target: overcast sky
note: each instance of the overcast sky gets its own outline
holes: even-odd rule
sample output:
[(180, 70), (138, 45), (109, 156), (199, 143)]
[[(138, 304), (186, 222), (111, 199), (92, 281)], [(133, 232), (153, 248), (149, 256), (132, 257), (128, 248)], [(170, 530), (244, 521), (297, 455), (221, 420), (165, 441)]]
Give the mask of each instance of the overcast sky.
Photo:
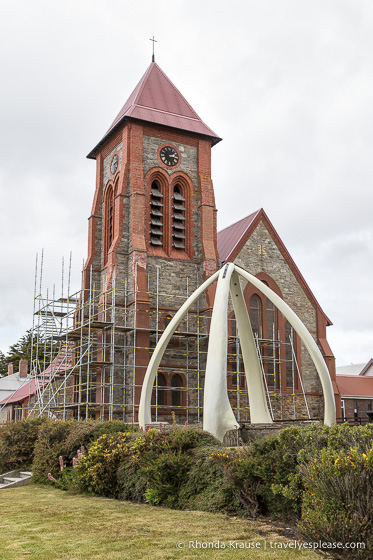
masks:
[(151, 36), (156, 35), (156, 61), (205, 122), (224, 140), (213, 149), (213, 173), (219, 230), (263, 206), (332, 324), (327, 334), (338, 365), (365, 362), (373, 356), (373, 185), (373, 2), (369, 0), (206, 0), (150, 1), (22, 0), (1, 0), (0, 25), (1, 102), (0, 107), (1, 152), (0, 171), (1, 206), (0, 237), (1, 260), (0, 349), (5, 352), (32, 324), (35, 254), (44, 248), (43, 292), (55, 282), (58, 295), (61, 290), (61, 259), (72, 251), (72, 288), (79, 289), (82, 261), (87, 255), (87, 229), (95, 185), (95, 162), (84, 158), (106, 131), (151, 61)]

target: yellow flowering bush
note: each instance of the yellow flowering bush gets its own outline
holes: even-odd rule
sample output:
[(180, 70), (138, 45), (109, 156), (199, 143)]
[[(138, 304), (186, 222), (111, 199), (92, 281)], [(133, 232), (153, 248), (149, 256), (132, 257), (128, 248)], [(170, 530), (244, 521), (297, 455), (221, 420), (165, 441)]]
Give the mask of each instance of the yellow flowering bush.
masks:
[(224, 452), (212, 453), (213, 460), (219, 464), (228, 483), (232, 486), (244, 509), (248, 511), (251, 516), (256, 516), (259, 506), (257, 490), (260, 483), (259, 479), (255, 477), (252, 466), (252, 462), (244, 455), (243, 451), (233, 450)]
[(351, 559), (371, 560), (373, 547), (373, 448), (363, 451), (356, 447), (346, 451), (342, 451), (333, 453), (323, 450), (319, 457), (312, 460), (301, 468), (305, 489), (303, 497), (301, 530), (307, 539), (347, 543), (363, 542), (366, 548), (340, 549), (328, 552), (335, 558), (342, 559)]
[(115, 497), (118, 493), (117, 471), (119, 466), (131, 453), (131, 436), (130, 432), (119, 432), (112, 435), (104, 434), (95, 441), (89, 448), (87, 453), (80, 458), (74, 472), (76, 483), (80, 490), (108, 497)]

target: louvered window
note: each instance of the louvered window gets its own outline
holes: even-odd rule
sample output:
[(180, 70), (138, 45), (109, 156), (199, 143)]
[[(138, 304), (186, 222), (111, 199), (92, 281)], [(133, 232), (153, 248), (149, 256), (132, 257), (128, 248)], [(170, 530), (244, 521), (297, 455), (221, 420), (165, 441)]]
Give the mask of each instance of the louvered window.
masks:
[(179, 185), (175, 185), (172, 200), (172, 246), (177, 249), (185, 250), (185, 243), (186, 235), (185, 237), (186, 228), (185, 205), (185, 199), (181, 193), (181, 189)]
[(150, 208), (150, 244), (157, 246), (163, 246), (163, 239), (164, 231), (163, 233), (164, 219), (164, 197), (162, 193), (159, 185), (157, 181), (153, 181), (151, 189)]

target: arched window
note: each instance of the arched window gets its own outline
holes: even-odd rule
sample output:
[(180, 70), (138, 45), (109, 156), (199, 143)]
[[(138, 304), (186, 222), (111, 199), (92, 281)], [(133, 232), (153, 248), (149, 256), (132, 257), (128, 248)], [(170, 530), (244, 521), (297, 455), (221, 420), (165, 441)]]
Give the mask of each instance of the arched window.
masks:
[(186, 237), (185, 234), (186, 228), (185, 223), (186, 219), (185, 212), (186, 209), (185, 204), (185, 199), (182, 195), (182, 190), (180, 185), (176, 184), (173, 189), (172, 206), (173, 213), (172, 214), (172, 247), (178, 250), (185, 250), (185, 241)]
[(172, 406), (177, 407), (177, 406), (181, 406), (182, 400), (182, 392), (181, 388), (183, 387), (183, 382), (181, 376), (178, 374), (174, 374), (172, 377), (171, 382), (172, 390), (171, 394), (172, 398)]
[(250, 299), (250, 318), (253, 332), (255, 337), (261, 338), (262, 334), (262, 305), (260, 297), (255, 293)]
[(286, 384), (287, 388), (291, 388), (298, 389), (298, 380), (297, 369), (295, 361), (296, 357), (296, 336), (289, 322), (287, 320), (285, 323), (285, 348), (286, 370)]
[[(250, 309), (250, 318), (254, 335), (258, 340), (258, 350), (262, 366), (267, 380), (267, 384), (271, 391), (290, 393), (299, 389), (299, 377), (301, 373), (301, 359), (299, 338), (288, 322), (271, 301), (262, 294), (255, 293), (254, 288), (248, 285), (245, 290), (245, 298)], [(282, 298), (281, 291), (276, 282), (265, 273), (260, 273), (258, 277), (264, 285), (269, 287)]]
[(105, 229), (106, 229), (105, 234), (105, 256), (107, 257), (109, 251), (113, 241), (114, 237), (114, 197), (113, 188), (110, 186), (107, 191), (105, 199), (105, 216), (106, 220)]
[(165, 330), (169, 324), (170, 323), (172, 319), (171, 315), (167, 315), (164, 319), (163, 325), (164, 327)]
[(164, 244), (163, 235), (164, 237), (164, 213), (163, 211), (164, 205), (163, 201), (164, 195), (162, 194), (160, 185), (157, 181), (153, 181), (151, 186), (150, 201), (150, 244), (157, 246), (163, 246)]
[(167, 385), (165, 375), (159, 372), (157, 376), (158, 380), (158, 406), (166, 406), (167, 402), (167, 394), (166, 389)]
[(268, 384), (271, 387), (276, 385), (277, 377), (276, 375), (278, 370), (278, 344), (276, 341), (278, 337), (277, 334), (277, 315), (275, 305), (268, 299), (266, 299), (266, 347), (264, 352), (266, 355), (266, 365)]
[(276, 309), (274, 305), (271, 301), (267, 299), (266, 302), (266, 312), (267, 334), (267, 339), (271, 340), (276, 339), (277, 335), (277, 324)]

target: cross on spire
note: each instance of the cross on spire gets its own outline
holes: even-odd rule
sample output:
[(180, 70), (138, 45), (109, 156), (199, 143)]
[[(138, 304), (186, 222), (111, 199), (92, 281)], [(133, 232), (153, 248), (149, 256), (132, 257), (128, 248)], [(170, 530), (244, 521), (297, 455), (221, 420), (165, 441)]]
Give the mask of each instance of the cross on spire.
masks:
[(154, 43), (158, 41), (154, 39), (154, 35), (153, 34), (153, 38), (149, 39), (150, 40), (153, 42), (153, 46), (152, 58), (152, 62), (155, 62), (155, 58), (154, 49), (155, 46)]

